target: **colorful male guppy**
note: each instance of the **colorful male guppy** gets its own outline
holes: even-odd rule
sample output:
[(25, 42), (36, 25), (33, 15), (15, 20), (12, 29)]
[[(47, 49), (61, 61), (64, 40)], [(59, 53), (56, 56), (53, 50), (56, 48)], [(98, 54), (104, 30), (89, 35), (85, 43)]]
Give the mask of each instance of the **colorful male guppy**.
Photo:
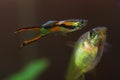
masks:
[(29, 44), (38, 40), (42, 37), (48, 34), (56, 32), (60, 32), (64, 33), (73, 32), (78, 30), (82, 28), (87, 25), (88, 20), (87, 22), (87, 20), (79, 19), (67, 19), (69, 20), (55, 21), (56, 20), (50, 21), (48, 21), (44, 24), (40, 26), (42, 27), (31, 27), (23, 28), (16, 30), (16, 32), (14, 33), (21, 32), (22, 32), (26, 30), (34, 30), (39, 31), (40, 34), (37, 36), (29, 40), (25, 40), (22, 44), (21, 47), (25, 46), (25, 45)]
[(72, 56), (68, 70), (68, 72), (66, 76), (66, 80), (84, 80), (84, 74), (89, 71), (91, 70), (97, 65), (101, 58), (103, 52), (104, 44), (106, 40), (106, 29), (107, 31), (106, 27), (99, 27), (95, 28), (87, 32), (81, 36), (77, 43), (75, 47), (75, 49), (73, 53), (73, 56)]

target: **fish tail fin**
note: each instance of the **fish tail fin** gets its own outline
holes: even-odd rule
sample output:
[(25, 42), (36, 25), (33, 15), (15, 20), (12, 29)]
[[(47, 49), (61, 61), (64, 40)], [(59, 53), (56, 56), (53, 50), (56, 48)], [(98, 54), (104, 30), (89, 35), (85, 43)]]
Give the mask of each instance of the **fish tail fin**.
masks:
[(37, 36), (31, 39), (27, 40), (26, 40), (22, 43), (20, 47), (23, 47), (29, 44), (39, 40), (42, 36), (43, 35), (38, 35), (40, 36)]
[(40, 30), (40, 27), (27, 27), (25, 28), (21, 28), (16, 30), (15, 33), (24, 32), (22, 31), (31, 30)]

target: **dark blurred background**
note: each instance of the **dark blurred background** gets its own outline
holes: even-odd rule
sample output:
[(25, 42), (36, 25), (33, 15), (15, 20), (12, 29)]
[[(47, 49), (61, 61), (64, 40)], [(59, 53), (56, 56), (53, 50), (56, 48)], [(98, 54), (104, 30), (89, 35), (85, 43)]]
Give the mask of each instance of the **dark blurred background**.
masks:
[[(12, 74), (14, 74), (23, 68), (24, 65), (33, 60), (38, 59), (44, 57), (49, 59), (50, 61), (50, 65), (48, 69), (40, 76), (37, 77), (37, 80), (65, 80), (64, 78), (68, 65), (69, 60), (71, 55), (73, 51), (73, 48), (71, 47), (66, 46), (66, 43), (70, 41), (77, 41), (77, 40), (82, 34), (91, 29), (94, 27), (101, 26), (105, 26), (108, 28), (107, 37), (107, 41), (110, 45), (109, 49), (107, 49), (107, 52), (103, 54), (103, 58), (102, 59), (96, 68), (96, 75), (95, 80), (120, 80), (120, 51), (119, 47), (120, 35), (120, 0), (0, 0), (0, 80), (4, 79)], [(67, 37), (61, 36), (62, 35), (57, 35), (57, 36), (52, 34), (47, 36), (36, 42), (23, 48), (19, 48), (20, 43), (24, 40), (34, 36), (36, 34), (33, 32), (26, 32), (19, 34), (14, 34), (14, 31), (19, 28), (31, 26), (38, 26), (49, 20), (55, 20), (74, 19), (78, 19), (78, 18), (82, 19), (86, 19), (88, 20), (88, 24), (85, 28), (80, 31), (77, 31), (73, 33), (69, 33)], [(91, 80), (89, 75), (86, 79), (87, 80)]]

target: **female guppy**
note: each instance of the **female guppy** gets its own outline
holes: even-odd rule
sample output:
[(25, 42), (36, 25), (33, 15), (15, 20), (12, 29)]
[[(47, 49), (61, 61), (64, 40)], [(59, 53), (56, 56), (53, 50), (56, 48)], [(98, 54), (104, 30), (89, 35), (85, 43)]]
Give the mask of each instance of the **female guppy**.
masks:
[(14, 33), (21, 32), (22, 32), (26, 30), (36, 30), (40, 32), (41, 33), (37, 36), (29, 40), (25, 40), (22, 44), (21, 47), (25, 46), (25, 45), (29, 44), (38, 40), (42, 37), (48, 34), (56, 32), (60, 32), (64, 33), (73, 32), (82, 28), (85, 26), (86, 26), (86, 25), (88, 21), (87, 20), (79, 19), (67, 19), (69, 20), (55, 21), (48, 21), (40, 27), (31, 27), (23, 28), (16, 30), (16, 32)]
[(103, 52), (104, 44), (106, 40), (106, 29), (107, 31), (106, 27), (98, 27), (96, 28), (95, 28), (87, 32), (81, 36), (76, 45), (75, 48), (73, 55), (71, 59), (70, 64), (68, 70), (68, 72), (66, 76), (66, 80), (84, 80), (84, 73), (85, 73), (93, 69), (97, 64), (100, 60)]

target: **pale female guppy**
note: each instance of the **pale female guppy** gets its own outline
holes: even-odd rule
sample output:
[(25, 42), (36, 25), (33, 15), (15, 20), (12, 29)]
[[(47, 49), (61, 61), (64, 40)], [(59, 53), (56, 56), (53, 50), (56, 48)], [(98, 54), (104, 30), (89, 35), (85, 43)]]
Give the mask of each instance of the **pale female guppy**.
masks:
[(66, 80), (84, 80), (84, 73), (85, 73), (91, 70), (97, 65), (101, 58), (103, 52), (104, 44), (106, 40), (106, 29), (107, 31), (106, 27), (98, 27), (96, 28), (95, 28), (87, 32), (81, 36), (77, 43), (75, 47), (75, 49), (73, 53), (73, 55), (71, 59), (70, 63), (66, 77)]
[(73, 32), (78, 30), (82, 28), (87, 25), (87, 22), (89, 21), (82, 19), (67, 19), (69, 20), (55, 21), (56, 20), (50, 21), (48, 21), (44, 24), (40, 26), (42, 27), (31, 27), (23, 28), (16, 30), (16, 32), (14, 33), (21, 32), (22, 32), (26, 30), (35, 30), (39, 31), (40, 34), (37, 36), (31, 39), (27, 40), (26, 40), (21, 44), (21, 48), (22, 47), (28, 44), (29, 44), (38, 40), (42, 37), (48, 34), (56, 32), (60, 32), (64, 33)]

